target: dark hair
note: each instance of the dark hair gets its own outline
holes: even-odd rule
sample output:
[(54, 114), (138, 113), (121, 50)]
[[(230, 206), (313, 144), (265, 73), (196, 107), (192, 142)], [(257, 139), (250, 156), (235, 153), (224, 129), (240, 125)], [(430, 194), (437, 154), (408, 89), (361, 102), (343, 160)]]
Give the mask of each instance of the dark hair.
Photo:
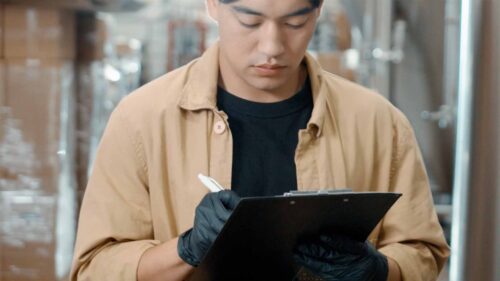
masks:
[[(314, 8), (320, 7), (318, 6), (321, 4), (322, 0), (309, 0), (309, 1)], [(237, 0), (219, 0), (221, 3), (228, 4), (239, 1)]]

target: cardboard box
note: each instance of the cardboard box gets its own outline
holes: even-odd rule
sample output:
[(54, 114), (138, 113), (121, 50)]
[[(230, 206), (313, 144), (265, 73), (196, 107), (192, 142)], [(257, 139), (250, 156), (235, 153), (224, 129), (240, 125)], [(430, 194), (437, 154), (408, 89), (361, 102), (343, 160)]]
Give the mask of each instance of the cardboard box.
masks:
[(72, 61), (58, 60), (31, 60), (9, 59), (5, 61), (6, 77), (6, 95), (5, 104), (10, 111), (11, 118), (15, 120), (18, 133), (20, 140), (14, 140), (10, 142), (19, 142), (15, 150), (10, 150), (12, 155), (4, 155), (11, 158), (7, 173), (13, 176), (17, 175), (21, 172), (26, 173), (39, 180), (39, 188), (50, 193), (57, 192), (60, 173), (71, 157), (74, 144), (74, 91), (74, 66)]
[(6, 101), (6, 96), (5, 89), (6, 91), (5, 69), (5, 65), (3, 60), (1, 58), (0, 61), (0, 107), (4, 106)]
[(317, 54), (317, 59), (322, 68), (329, 72), (343, 77), (354, 82), (356, 78), (354, 71), (345, 68), (342, 63), (342, 52), (326, 52)]
[(352, 43), (351, 32), (351, 24), (349, 20), (348, 15), (343, 11), (339, 11), (336, 15), (335, 20), (334, 18), (336, 34), (335, 32), (337, 50), (346, 50), (350, 48), (351, 48)]
[[(65, 0), (46, 0), (45, 2), (48, 4), (61, 8), (77, 9), (81, 10), (85, 10), (96, 9), (93, 5), (92, 0), (69, 0), (71, 1)], [(18, 1), (20, 0), (15, 0)], [(36, 1), (39, 2), (41, 1)]]
[(0, 224), (2, 225), (0, 241), (0, 247), (2, 248), (0, 264), (0, 280), (30, 281), (35, 280), (56, 280), (56, 243), (57, 239), (56, 232), (56, 226), (57, 196), (48, 196), (25, 191), (17, 191), (13, 192), (0, 192), (0, 199), (3, 207), (0, 217)]
[(22, 5), (36, 7), (65, 9), (84, 10), (95, 10), (96, 7), (92, 5), (92, 0), (42, 0), (44, 1), (38, 0), (1, 0), (3, 3), (8, 4)]
[(0, 112), (0, 117), (6, 122), (0, 122), (0, 134), (4, 136), (0, 141), (0, 147), (3, 153), (0, 157), (0, 226), (0, 280), (30, 281), (39, 280), (66, 280), (69, 270), (75, 233), (76, 217), (74, 166), (74, 107), (73, 103), (74, 89), (74, 61), (61, 60), (8, 59), (4, 61), (5, 71), (6, 91), (5, 106)]
[(110, 24), (105, 16), (97, 16), (93, 13), (82, 13), (77, 16), (77, 57), (79, 61), (90, 62), (101, 60), (110, 55), (111, 49)]
[(75, 16), (73, 11), (10, 5), (4, 5), (4, 54), (5, 58), (32, 58), (55, 59), (73, 59), (75, 56), (75, 46), (76, 42), (75, 35)]
[(4, 57), (4, 44), (3, 40), (4, 36), (4, 22), (3, 17), (4, 9), (3, 7), (4, 5), (0, 3), (0, 59)]

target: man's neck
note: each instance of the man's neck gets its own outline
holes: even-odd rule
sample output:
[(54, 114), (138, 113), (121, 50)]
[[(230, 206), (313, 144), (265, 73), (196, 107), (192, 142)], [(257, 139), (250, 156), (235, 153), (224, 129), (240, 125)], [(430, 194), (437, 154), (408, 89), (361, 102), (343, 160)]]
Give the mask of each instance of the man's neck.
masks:
[(268, 91), (255, 88), (248, 84), (243, 81), (240, 82), (237, 87), (224, 83), (223, 74), (219, 72), (219, 79), (218, 83), (220, 87), (221, 87), (232, 94), (244, 99), (256, 102), (267, 103), (278, 102), (287, 99), (291, 97), (299, 91), (305, 82), (307, 75), (307, 68), (304, 62), (300, 66), (298, 71), (288, 79), (289, 83), (285, 83), (284, 86), (272, 91)]

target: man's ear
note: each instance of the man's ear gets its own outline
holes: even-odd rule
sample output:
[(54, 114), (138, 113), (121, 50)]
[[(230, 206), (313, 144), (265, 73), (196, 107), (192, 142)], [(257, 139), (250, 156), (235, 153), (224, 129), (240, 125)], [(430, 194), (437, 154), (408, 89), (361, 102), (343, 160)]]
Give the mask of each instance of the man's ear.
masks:
[(209, 17), (213, 19), (216, 22), (218, 22), (218, 10), (219, 0), (206, 0), (206, 4), (207, 10)]

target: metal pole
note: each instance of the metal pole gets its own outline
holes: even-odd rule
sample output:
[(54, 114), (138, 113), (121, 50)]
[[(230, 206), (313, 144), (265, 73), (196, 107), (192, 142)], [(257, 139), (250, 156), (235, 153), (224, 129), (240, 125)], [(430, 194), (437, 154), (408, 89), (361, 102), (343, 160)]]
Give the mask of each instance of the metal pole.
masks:
[(461, 0), (459, 66), (457, 120), (453, 196), (453, 207), (451, 239), (450, 280), (457, 281), (465, 281), (465, 255), (466, 253), (469, 197), (470, 188), (471, 156), (471, 149), (473, 105), (474, 77), (475, 69), (476, 46), (478, 31), (477, 16), (481, 6), (481, 1), (465, 0)]
[[(495, 230), (495, 243), (496, 245), (493, 265), (500, 265), (500, 194), (500, 175), (496, 174), (491, 176), (495, 177), (494, 183), (496, 183), (496, 197), (496, 213), (493, 221), (496, 226)], [(493, 1), (493, 14), (495, 15), (493, 18), (493, 31), (496, 35), (494, 38), (494, 51), (497, 55), (500, 50), (500, 3), (497, 1)], [(496, 83), (493, 88), (496, 89), (496, 97), (493, 101), (497, 108), (496, 112), (493, 116), (494, 124), (500, 121), (500, 104), (500, 97), (497, 92), (500, 91), (500, 80), (496, 80)], [(497, 124), (497, 129), (494, 132), (494, 138), (496, 141), (496, 148), (500, 149), (500, 129)], [(500, 167), (500, 151), (497, 150), (496, 157), (494, 156), (492, 161), (495, 167)], [(500, 280), (500, 266), (494, 266), (494, 280)], [(494, 68), (500, 69), (500, 57), (498, 54), (495, 58)]]
[[(500, 204), (497, 204), (496, 209), (497, 209), (496, 216), (496, 237), (500, 237)], [(497, 238), (496, 249), (496, 256), (495, 258), (496, 264), (500, 264), (500, 238)], [(498, 35), (500, 31), (500, 21), (499, 17), (494, 17), (494, 30)], [(500, 3), (496, 0), (493, 5), (494, 13), (496, 15), (500, 15)], [(496, 198), (500, 198), (500, 176), (497, 175), (498, 182), (497, 183), (496, 194)], [(496, 50), (500, 51), (500, 36), (496, 36), (494, 43), (497, 49)], [(495, 276), (495, 280), (500, 280), (500, 266), (496, 267)], [(497, 151), (496, 163), (500, 166), (500, 152)], [(497, 143), (499, 143), (498, 148), (500, 145), (500, 134), (497, 129), (496, 135)], [(496, 117), (496, 121), (500, 120), (500, 112), (497, 110)], [(497, 58), (496, 62), (496, 66), (500, 68), (500, 58)], [(500, 80), (497, 80), (496, 89), (500, 89)], [(500, 99), (497, 95), (497, 104), (500, 104)]]
[[(456, 96), (458, 77), (459, 49), (457, 45), (459, 43), (460, 23), (460, 0), (447, 0), (445, 3), (445, 19), (444, 23), (445, 27), (444, 54), (444, 84), (443, 88), (444, 92), (444, 104), (454, 109), (457, 105)], [(455, 119), (452, 119), (451, 122), (455, 123)]]
[[(390, 53), (392, 49), (392, 42), (393, 0), (378, 0), (376, 5), (374, 11), (376, 11), (374, 24), (375, 24), (374, 36), (375, 47), (380, 49), (388, 53)], [(374, 62), (374, 71), (373, 75), (375, 80), (375, 86), (379, 93), (389, 99), (391, 98), (390, 87), (390, 76), (391, 60), (377, 60), (377, 59), (372, 62)]]

